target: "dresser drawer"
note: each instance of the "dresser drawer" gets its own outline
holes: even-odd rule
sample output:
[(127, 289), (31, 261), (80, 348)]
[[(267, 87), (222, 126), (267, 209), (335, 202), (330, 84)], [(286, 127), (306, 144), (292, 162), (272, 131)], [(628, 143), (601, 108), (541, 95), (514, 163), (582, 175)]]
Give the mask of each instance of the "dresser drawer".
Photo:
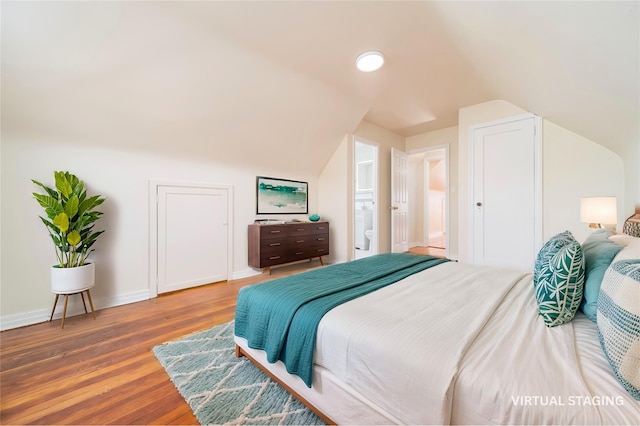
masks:
[(329, 230), (329, 226), (328, 223), (324, 222), (319, 222), (321, 223), (316, 223), (310, 224), (309, 228), (311, 232), (311, 234), (322, 234), (324, 233), (328, 235)]
[(289, 257), (290, 259), (290, 254), (285, 250), (276, 250), (268, 252), (260, 252), (260, 267), (265, 267), (290, 262)]
[(302, 223), (304, 224), (297, 224), (289, 225), (288, 228), (287, 232), (287, 236), (291, 237), (298, 236), (303, 236), (310, 235), (312, 232), (312, 228), (308, 226), (310, 224), (306, 224)]
[(261, 253), (261, 263), (262, 267), (265, 267), (279, 264), (293, 262), (326, 255), (328, 254), (328, 247), (322, 246), (318, 246), (314, 247), (300, 247), (295, 250), (279, 251), (275, 251), (267, 253)]
[(279, 238), (286, 238), (287, 236), (288, 229), (287, 225), (267, 225), (259, 227), (260, 233), (260, 240)]
[(325, 245), (321, 246), (314, 247), (310, 247), (309, 257), (317, 257), (326, 255), (330, 254), (329, 253), (328, 243), (325, 247)]
[(282, 250), (286, 249), (288, 238), (270, 238), (268, 239), (262, 239), (259, 243), (261, 252), (266, 251), (275, 251)]
[(329, 242), (329, 238), (328, 234), (314, 234), (316, 235), (312, 235), (308, 238), (308, 242), (310, 246), (315, 246), (326, 245), (328, 248)]
[(291, 237), (287, 238), (287, 246), (292, 250), (297, 250), (306, 247), (313, 242), (313, 235), (297, 235), (299, 236)]
[(329, 255), (329, 222), (309, 223), (301, 222), (296, 223), (269, 225), (251, 224), (248, 230), (248, 265), (258, 268), (268, 268), (275, 265), (319, 257), (322, 264), (322, 256)]

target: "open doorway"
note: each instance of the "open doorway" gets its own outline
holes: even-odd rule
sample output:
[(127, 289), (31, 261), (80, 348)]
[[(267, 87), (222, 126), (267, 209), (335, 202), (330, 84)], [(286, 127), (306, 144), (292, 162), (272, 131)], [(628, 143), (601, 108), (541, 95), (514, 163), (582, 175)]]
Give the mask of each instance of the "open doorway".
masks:
[(378, 145), (357, 138), (354, 142), (354, 245), (354, 259), (370, 256), (378, 253), (378, 219), (377, 215), (378, 183)]
[(441, 146), (410, 153), (408, 157), (409, 207), (409, 251), (414, 253), (429, 254), (443, 257), (447, 255), (448, 247), (448, 147)]

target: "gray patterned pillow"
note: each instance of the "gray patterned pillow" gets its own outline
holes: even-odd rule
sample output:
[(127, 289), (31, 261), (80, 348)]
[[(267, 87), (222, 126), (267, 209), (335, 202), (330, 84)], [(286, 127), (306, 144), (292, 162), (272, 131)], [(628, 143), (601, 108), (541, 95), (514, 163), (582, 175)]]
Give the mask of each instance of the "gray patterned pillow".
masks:
[(604, 352), (617, 378), (622, 385), (635, 399), (640, 400), (640, 259), (631, 259), (617, 262), (611, 265), (607, 270), (603, 280), (597, 305), (597, 323), (600, 342)]
[(580, 305), (583, 293), (585, 273), (585, 264), (581, 246), (568, 230), (556, 235), (546, 242), (539, 252), (535, 263), (533, 284), (539, 311), (546, 325), (551, 327), (566, 323), (572, 319)]

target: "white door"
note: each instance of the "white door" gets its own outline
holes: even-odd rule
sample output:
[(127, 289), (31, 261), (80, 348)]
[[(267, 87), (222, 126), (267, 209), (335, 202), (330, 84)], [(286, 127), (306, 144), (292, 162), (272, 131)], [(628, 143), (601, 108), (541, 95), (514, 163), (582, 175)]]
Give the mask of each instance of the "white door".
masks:
[(540, 121), (539, 117), (528, 115), (526, 117), (491, 125), (475, 127), (472, 131), (472, 177), (473, 181), (472, 206), (471, 259), (473, 263), (505, 267), (532, 272), (537, 251), (541, 244), (541, 144), (540, 131), (536, 131)]
[(408, 170), (408, 158), (407, 154), (392, 147), (391, 158), (391, 244), (392, 252), (396, 253), (408, 251), (409, 247), (408, 192), (407, 178)]
[(222, 281), (228, 279), (227, 262), (228, 191), (224, 189), (182, 186), (157, 186), (157, 227), (157, 263), (158, 293), (169, 292), (199, 285)]

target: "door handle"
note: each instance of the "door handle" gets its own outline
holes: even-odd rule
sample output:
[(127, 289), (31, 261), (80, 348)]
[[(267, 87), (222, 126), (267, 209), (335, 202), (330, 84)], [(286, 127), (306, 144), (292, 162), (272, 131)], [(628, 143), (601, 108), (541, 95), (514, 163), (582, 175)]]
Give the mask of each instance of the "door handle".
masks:
[(482, 203), (481, 202), (477, 202), (476, 205), (476, 206), (481, 207), (482, 205)]
[(389, 210), (398, 210), (398, 207), (396, 206), (391, 206), (390, 205)]

